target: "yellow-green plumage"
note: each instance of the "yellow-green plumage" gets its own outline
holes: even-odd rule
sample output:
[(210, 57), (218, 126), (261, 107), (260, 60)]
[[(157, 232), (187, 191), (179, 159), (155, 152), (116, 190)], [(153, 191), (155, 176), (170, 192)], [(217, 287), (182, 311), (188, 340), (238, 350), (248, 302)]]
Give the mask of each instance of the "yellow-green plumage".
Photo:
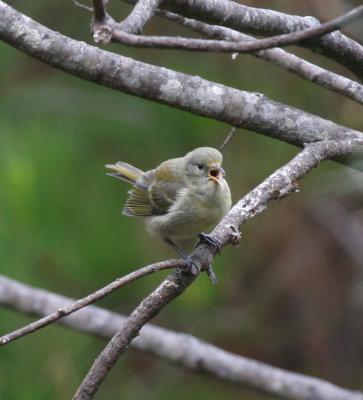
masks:
[[(121, 162), (105, 166), (116, 172), (111, 175), (133, 184), (122, 213), (129, 216), (137, 216), (144, 217), (148, 231), (164, 238), (182, 239), (192, 237), (215, 224), (227, 213), (231, 206), (231, 194), (227, 183), (224, 179), (221, 170), (222, 156), (220, 152), (214, 148), (204, 147), (193, 150), (184, 157), (169, 160), (162, 163), (155, 169), (144, 172), (128, 164)], [(216, 175), (212, 175), (213, 170)]]

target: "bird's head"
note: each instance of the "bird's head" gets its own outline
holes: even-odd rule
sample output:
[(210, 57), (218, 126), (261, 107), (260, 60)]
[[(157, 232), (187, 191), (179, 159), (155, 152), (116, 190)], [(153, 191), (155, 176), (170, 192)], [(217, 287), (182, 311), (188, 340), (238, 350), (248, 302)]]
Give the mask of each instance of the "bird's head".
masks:
[(223, 158), (221, 153), (216, 149), (209, 147), (202, 147), (194, 150), (190, 152), (184, 157), (186, 162), (186, 173), (189, 179), (193, 180), (195, 182), (201, 182), (207, 179), (217, 184), (221, 184), (222, 183), (225, 172), (221, 166)]

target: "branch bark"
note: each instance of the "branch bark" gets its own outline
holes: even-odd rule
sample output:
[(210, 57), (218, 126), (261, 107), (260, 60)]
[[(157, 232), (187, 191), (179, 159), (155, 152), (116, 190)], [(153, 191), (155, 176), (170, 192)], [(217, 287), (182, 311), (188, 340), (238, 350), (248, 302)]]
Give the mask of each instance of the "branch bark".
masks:
[(134, 33), (136, 34), (140, 33), (148, 21), (154, 14), (159, 5), (163, 0), (138, 0), (134, 8), (127, 18), (118, 24), (119, 28), (126, 32), (130, 33)]
[[(151, 324), (147, 324), (143, 327), (139, 337), (131, 343), (131, 347), (136, 350), (150, 353), (160, 358), (173, 363), (187, 370), (203, 372), (227, 381), (246, 386), (283, 399), (310, 400), (314, 396), (322, 400), (363, 400), (363, 394), (342, 388), (323, 380), (287, 371), (241, 356), (226, 351), (190, 335), (161, 328)], [(0, 304), (11, 309), (30, 315), (45, 316), (60, 308), (68, 308), (75, 300), (40, 289), (37, 289), (0, 275)], [(90, 306), (60, 321), (64, 325), (70, 328), (105, 339), (111, 338), (125, 321), (126, 317), (95, 306)]]
[[(266, 9), (249, 7), (229, 0), (201, 0), (197, 1), (191, 0), (165, 0), (162, 5), (162, 8), (182, 15), (186, 17), (197, 19), (205, 22), (228, 27), (243, 32), (251, 33), (264, 36), (268, 36), (306, 29), (321, 24), (316, 18), (290, 15), (275, 11)], [(334, 60), (353, 72), (363, 81), (363, 46), (339, 32), (336, 32), (316, 39), (303, 46)], [(133, 3), (132, 0), (122, 0)]]
[[(19, 13), (0, 1), (0, 37), (15, 47), (49, 64), (72, 74), (127, 93), (147, 98), (230, 123), (238, 127), (247, 127), (301, 146), (307, 142), (326, 141), (309, 145), (289, 163), (268, 178), (239, 202), (215, 229), (211, 234), (224, 246), (231, 241), (237, 234), (239, 226), (248, 219), (263, 211), (270, 200), (283, 197), (296, 189), (296, 180), (301, 178), (321, 161), (328, 158), (362, 153), (363, 145), (361, 133), (272, 101), (259, 94), (244, 92), (198, 78), (142, 63), (106, 52), (68, 38), (46, 28)], [(131, 341), (138, 333), (141, 327), (162, 309), (167, 304), (186, 289), (196, 277), (178, 271), (170, 276), (138, 306), (115, 335), (105, 350), (96, 361), (75, 398), (91, 398), (108, 372)], [(193, 259), (203, 270), (209, 266), (214, 256), (213, 250), (206, 245), (200, 245), (193, 254)]]
[(12, 341), (25, 336), (36, 331), (69, 315), (107, 296), (116, 290), (140, 278), (155, 272), (169, 269), (186, 267), (185, 261), (181, 260), (171, 260), (149, 265), (134, 271), (124, 276), (117, 279), (106, 286), (83, 298), (76, 301), (68, 307), (58, 309), (54, 312), (41, 319), (0, 337), (0, 346), (10, 343)]
[(104, 51), (64, 36), (45, 27), (16, 11), (0, 0), (0, 38), (20, 50), (39, 60), (73, 75), (130, 94), (179, 108), (200, 115), (216, 119), (237, 127), (249, 129), (301, 147), (306, 143), (324, 140), (358, 139), (363, 137), (361, 132), (350, 129), (292, 107), (271, 100), (261, 94), (242, 91), (192, 76), (144, 63), (125, 57)]
[[(317, 84), (359, 103), (363, 105), (363, 85), (330, 71), (320, 67), (282, 49), (275, 48), (251, 53), (254, 56), (271, 62), (271, 63), (299, 76), (304, 79)], [(163, 10), (159, 10), (157, 14), (171, 21), (175, 22), (204, 35), (218, 39), (234, 41), (252, 41), (257, 40), (253, 37), (239, 32), (235, 30), (217, 25), (210, 25), (200, 21), (183, 17), (177, 14)]]
[(163, 36), (141, 36), (130, 33), (122, 29), (122, 25), (117, 24), (110, 27), (113, 40), (130, 46), (163, 49), (177, 49), (193, 51), (197, 51), (251, 53), (255, 51), (269, 49), (275, 47), (282, 47), (303, 42), (307, 42), (317, 37), (336, 30), (345, 25), (355, 21), (362, 17), (363, 13), (363, 5), (350, 11), (346, 14), (335, 19), (318, 26), (316, 26), (299, 31), (271, 37), (263, 39), (256, 39), (252, 41), (234, 42), (222, 40), (215, 40), (195, 39), (179, 37)]
[[(281, 198), (296, 190), (297, 186), (296, 182), (304, 176), (322, 161), (332, 157), (349, 156), (356, 155), (363, 156), (363, 140), (347, 140), (345, 141), (329, 141), (309, 144), (292, 160), (274, 173), (237, 203), (215, 228), (211, 234), (221, 245), (220, 250), (229, 243), (233, 243), (239, 228), (244, 222), (265, 210), (270, 200)], [(138, 305), (96, 359), (74, 396), (74, 400), (87, 400), (93, 398), (105, 378), (120, 357), (127, 349), (132, 340), (138, 335), (139, 330), (157, 314), (171, 301), (181, 294), (197, 277), (176, 272), (167, 278), (150, 294)], [(191, 256), (195, 264), (199, 266), (200, 271), (207, 269), (214, 257), (214, 249), (205, 244), (198, 246)]]

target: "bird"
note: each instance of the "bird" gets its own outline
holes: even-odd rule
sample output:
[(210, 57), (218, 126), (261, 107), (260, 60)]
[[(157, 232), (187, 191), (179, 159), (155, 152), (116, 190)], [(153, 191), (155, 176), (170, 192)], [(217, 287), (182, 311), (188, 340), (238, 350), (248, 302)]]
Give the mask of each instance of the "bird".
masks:
[[(147, 231), (153, 236), (158, 236), (174, 249), (187, 263), (191, 268), (194, 264), (190, 257), (176, 244), (174, 240), (187, 239), (199, 236), (199, 242), (205, 242), (219, 250), (220, 246), (219, 242), (202, 231), (215, 226), (228, 212), (232, 205), (231, 194), (222, 165), (223, 157), (220, 151), (212, 147), (200, 147), (188, 152), (185, 156), (165, 161), (155, 168), (145, 172), (125, 162), (119, 161), (114, 164), (106, 164), (106, 168), (114, 171), (107, 174), (127, 182), (132, 186), (122, 212), (125, 216), (139, 217), (144, 220)], [(214, 284), (216, 280), (213, 269), (206, 270)]]

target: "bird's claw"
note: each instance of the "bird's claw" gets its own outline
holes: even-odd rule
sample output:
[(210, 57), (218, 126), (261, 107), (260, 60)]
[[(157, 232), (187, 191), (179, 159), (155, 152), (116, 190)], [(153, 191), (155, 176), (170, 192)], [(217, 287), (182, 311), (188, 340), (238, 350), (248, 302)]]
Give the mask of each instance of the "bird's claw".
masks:
[(215, 248), (217, 254), (219, 254), (221, 250), (221, 245), (218, 240), (207, 234), (201, 232), (201, 233), (198, 234), (199, 240), (199, 241), (197, 244), (197, 246), (204, 243)]
[(200, 271), (199, 267), (198, 266), (192, 259), (190, 256), (186, 255), (187, 256), (183, 257), (184, 261), (186, 261), (187, 264), (185, 268), (183, 268), (183, 271), (194, 276), (195, 276), (199, 275)]

